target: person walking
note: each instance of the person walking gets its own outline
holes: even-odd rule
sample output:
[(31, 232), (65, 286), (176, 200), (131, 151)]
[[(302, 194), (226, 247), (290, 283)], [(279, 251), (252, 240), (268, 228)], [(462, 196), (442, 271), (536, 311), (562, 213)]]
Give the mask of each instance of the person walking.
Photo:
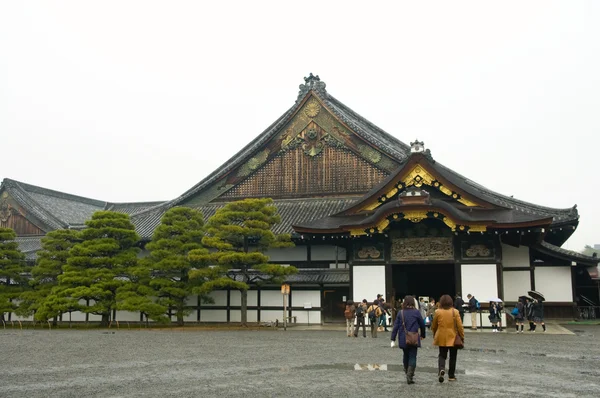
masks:
[(473, 330), (477, 330), (477, 311), (479, 306), (477, 305), (479, 304), (477, 300), (473, 295), (469, 294), (468, 293), (467, 297), (469, 300), (468, 304), (469, 306), (469, 310), (471, 314), (471, 329)]
[(434, 315), (437, 308), (437, 306), (434, 298), (430, 297), (430, 299), (427, 307), (426, 318), (427, 319), (426, 324), (427, 328), (431, 328), (431, 319), (432, 321)]
[(354, 321), (356, 308), (353, 301), (349, 299), (346, 303), (344, 314), (346, 321), (346, 329), (347, 337), (352, 337), (353, 321)]
[[(516, 333), (523, 333), (523, 325), (525, 317), (526, 305), (526, 303), (527, 299), (522, 296), (520, 296), (518, 301), (516, 305), (517, 310), (517, 314), (515, 316)], [(519, 329), (519, 325), (520, 327), (520, 332)]]
[(459, 292), (456, 296), (454, 303), (454, 308), (458, 310), (461, 320), (461, 322), (464, 322), (464, 315), (465, 309), (463, 305), (465, 304), (463, 299), (461, 297)]
[(541, 323), (544, 332), (546, 332), (546, 327), (544, 321), (543, 307), (543, 303), (538, 300), (534, 300), (532, 307), (532, 319), (534, 324), (532, 330), (533, 328), (532, 332), (536, 332), (537, 325)]
[(386, 308), (386, 305), (385, 300), (382, 296), (379, 300), (379, 306), (381, 310), (381, 314), (379, 318), (379, 327), (380, 327), (379, 331), (382, 331), (389, 332), (388, 328), (387, 330), (387, 318), (388, 312)]
[(359, 328), (362, 324), (363, 337), (366, 338), (365, 315), (367, 308), (367, 300), (363, 298), (362, 302), (357, 305), (355, 309), (356, 323), (355, 329), (354, 332), (354, 338), (358, 337)]
[(427, 312), (428, 306), (425, 302), (423, 297), (420, 297), (419, 300), (419, 307), (417, 308), (419, 311), (422, 317), (424, 318), (427, 316)]
[(444, 380), (446, 359), (449, 351), (450, 355), (448, 374), (448, 381), (456, 381), (456, 372), (457, 352), (458, 348), (454, 345), (457, 333), (464, 342), (464, 329), (458, 311), (453, 308), (453, 303), (452, 298), (448, 295), (444, 295), (440, 298), (439, 307), (434, 316), (431, 329), (434, 334), (434, 345), (439, 347), (438, 366), (438, 380), (441, 384)]
[(367, 311), (371, 328), (371, 338), (377, 338), (378, 325), (381, 314), (381, 309), (379, 305), (381, 303), (377, 299), (373, 301), (372, 305), (368, 307)]
[[(403, 365), (407, 380), (407, 384), (414, 384), (414, 376), (417, 360), (417, 351), (421, 344), (421, 340), (426, 338), (425, 324), (422, 316), (420, 312), (414, 305), (414, 297), (407, 295), (404, 299), (401, 310), (396, 317), (392, 331), (391, 339), (393, 348), (397, 338), (398, 345), (403, 351)], [(407, 345), (407, 332), (418, 332), (420, 329), (420, 335), (417, 336), (417, 345)]]
[(529, 298), (525, 298), (525, 303), (524, 301), (525, 306), (525, 310), (526, 318), (529, 324), (529, 328), (528, 331), (530, 332), (534, 330), (533, 313), (533, 300)]
[(489, 305), (489, 317), (488, 315), (491, 325), (492, 323), (492, 330), (494, 333), (498, 332), (498, 323), (500, 319), (499, 309), (498, 308), (498, 304), (495, 302), (490, 302)]

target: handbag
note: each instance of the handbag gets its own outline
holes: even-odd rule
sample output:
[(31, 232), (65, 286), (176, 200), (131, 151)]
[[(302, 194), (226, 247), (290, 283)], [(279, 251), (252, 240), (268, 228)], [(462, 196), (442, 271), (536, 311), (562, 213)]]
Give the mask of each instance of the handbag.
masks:
[(455, 326), (456, 334), (454, 342), (454, 347), (458, 349), (460, 349), (464, 348), (464, 342), (459, 333), (458, 330), (455, 314), (453, 314), (454, 322)]
[(418, 346), (419, 340), (418, 336), (418, 332), (408, 332), (406, 329), (404, 320), (403, 311), (401, 311), (402, 322), (405, 334), (405, 345), (408, 346)]

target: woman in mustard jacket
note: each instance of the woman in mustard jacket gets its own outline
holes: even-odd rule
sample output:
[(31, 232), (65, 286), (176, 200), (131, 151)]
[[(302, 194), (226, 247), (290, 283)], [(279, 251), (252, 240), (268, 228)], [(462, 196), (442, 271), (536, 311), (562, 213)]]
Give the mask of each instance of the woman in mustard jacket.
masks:
[(453, 303), (452, 298), (448, 295), (444, 295), (440, 298), (439, 305), (439, 309), (436, 310), (432, 321), (431, 329), (434, 334), (434, 345), (439, 346), (438, 367), (439, 370), (438, 379), (441, 384), (444, 380), (445, 372), (445, 364), (447, 357), (449, 351), (450, 353), (450, 359), (448, 381), (456, 381), (455, 375), (457, 355), (457, 348), (453, 346), (457, 332), (464, 341), (464, 329), (458, 311), (453, 308)]

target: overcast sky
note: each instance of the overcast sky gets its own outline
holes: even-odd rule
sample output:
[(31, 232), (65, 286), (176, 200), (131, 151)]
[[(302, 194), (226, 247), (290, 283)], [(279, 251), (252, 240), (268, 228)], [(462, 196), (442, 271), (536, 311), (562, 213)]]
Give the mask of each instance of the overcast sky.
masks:
[(312, 72), (321, 76), (329, 93), (392, 135), (407, 143), (416, 138), (424, 141), (436, 160), (494, 191), (545, 206), (567, 208), (577, 204), (581, 217), (579, 228), (564, 247), (580, 251), (585, 244), (600, 243), (599, 163), (600, 107), (600, 1), (414, 2), (286, 1), (72, 1), (1, 1), (0, 11), (0, 176), (78, 195), (116, 202), (174, 199), (226, 161), (293, 105), (304, 76)]

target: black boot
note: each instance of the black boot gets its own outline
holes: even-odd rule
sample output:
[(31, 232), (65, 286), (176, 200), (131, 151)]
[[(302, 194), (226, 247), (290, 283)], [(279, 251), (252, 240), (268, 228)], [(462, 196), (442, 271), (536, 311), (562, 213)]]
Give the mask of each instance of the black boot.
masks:
[(404, 367), (404, 371), (405, 375), (409, 373), (406, 372), (408, 372), (408, 368), (406, 367)]
[(408, 367), (407, 376), (407, 384), (414, 384), (414, 378), (415, 368), (414, 366), (410, 366)]

